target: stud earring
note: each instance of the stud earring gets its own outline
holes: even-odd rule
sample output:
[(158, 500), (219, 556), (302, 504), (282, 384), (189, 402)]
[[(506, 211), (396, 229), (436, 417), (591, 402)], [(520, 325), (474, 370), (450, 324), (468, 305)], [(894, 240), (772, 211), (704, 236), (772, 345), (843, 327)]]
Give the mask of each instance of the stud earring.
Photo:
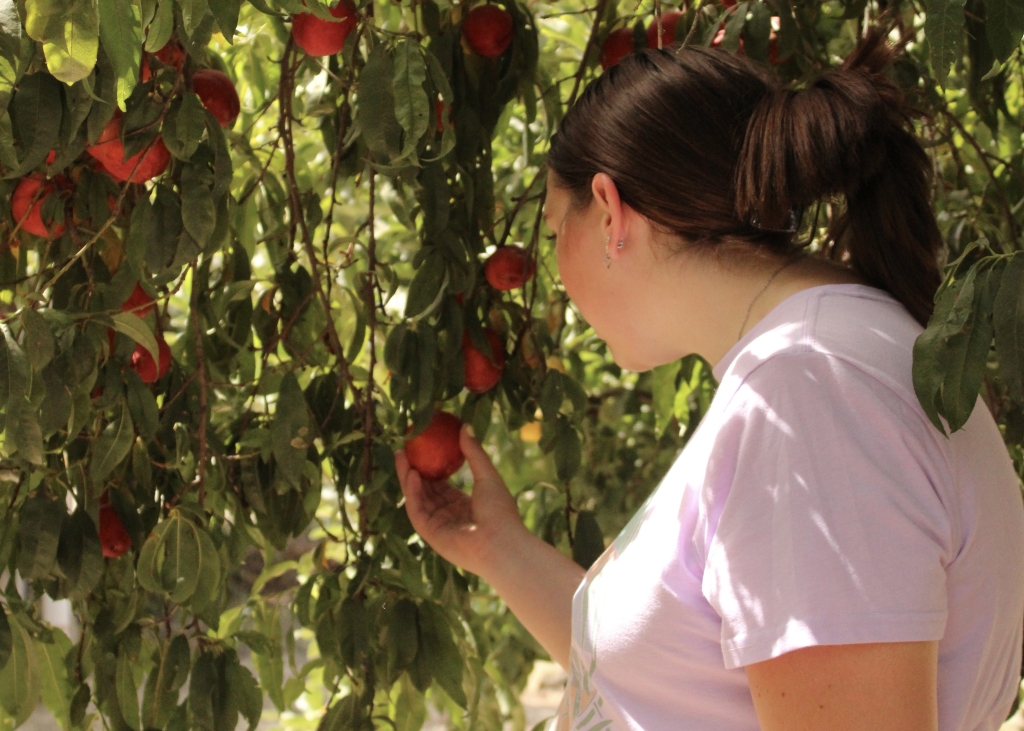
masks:
[(620, 249), (622, 249), (624, 245), (624, 240), (622, 239), (620, 239), (617, 244), (617, 248)]

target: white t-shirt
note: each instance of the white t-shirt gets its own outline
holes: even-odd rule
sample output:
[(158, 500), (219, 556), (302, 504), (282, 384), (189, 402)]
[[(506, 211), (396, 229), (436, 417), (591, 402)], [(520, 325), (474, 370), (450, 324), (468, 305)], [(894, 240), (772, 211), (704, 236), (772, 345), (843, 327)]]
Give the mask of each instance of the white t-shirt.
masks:
[(832, 284), (809, 288), (788, 297), (746, 334), (713, 369), (720, 386), (708, 411), (661, 484), (585, 576), (573, 599), (571, 669), (561, 707), (552, 724), (560, 731), (753, 731), (759, 728), (743, 666), (811, 645), (939, 640), (938, 707), (939, 731), (993, 731), (1004, 721), (1019, 686), (1024, 616), (1024, 509), (1019, 482), (996, 424), (980, 397), (966, 427), (945, 439), (924, 415), (911, 383), (912, 345), (922, 329), (899, 302), (881, 290), (858, 284)]

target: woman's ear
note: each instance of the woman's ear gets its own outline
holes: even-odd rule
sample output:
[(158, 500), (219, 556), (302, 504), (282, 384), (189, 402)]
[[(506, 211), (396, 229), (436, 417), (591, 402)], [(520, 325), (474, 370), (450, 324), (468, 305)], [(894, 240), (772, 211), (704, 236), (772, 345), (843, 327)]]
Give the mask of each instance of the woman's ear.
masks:
[(592, 194), (599, 213), (599, 222), (604, 236), (608, 236), (612, 242), (616, 242), (626, 236), (624, 213), (616, 185), (609, 175), (605, 173), (596, 173), (592, 181)]

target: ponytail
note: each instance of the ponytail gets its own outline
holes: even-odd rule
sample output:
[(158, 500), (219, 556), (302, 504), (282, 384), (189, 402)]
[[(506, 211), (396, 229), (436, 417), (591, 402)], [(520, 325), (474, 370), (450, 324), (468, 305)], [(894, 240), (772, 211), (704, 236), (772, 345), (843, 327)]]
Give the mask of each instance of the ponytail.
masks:
[(898, 88), (883, 73), (896, 53), (886, 42), (883, 29), (874, 27), (838, 70), (826, 74), (801, 91), (775, 89), (763, 97), (752, 113), (736, 169), (736, 214), (742, 219), (757, 218), (768, 228), (776, 228), (792, 207), (800, 208), (832, 196), (843, 195), (847, 207), (832, 219), (827, 236), (829, 257), (847, 260), (869, 283), (894, 295), (923, 327), (930, 318), (941, 277), (937, 258), (942, 242), (931, 201), (931, 166), (928, 156), (913, 133), (911, 111)]
[(584, 209), (591, 204), (593, 175), (603, 171), (614, 180), (621, 200), (670, 235), (680, 255), (750, 263), (762, 253), (786, 258), (796, 252), (790, 214), (832, 196), (844, 196), (846, 207), (832, 217), (824, 253), (853, 267), (867, 282), (894, 295), (923, 327), (929, 320), (940, 279), (937, 257), (942, 242), (931, 204), (929, 158), (913, 133), (910, 108), (883, 72), (896, 55), (882, 28), (874, 27), (842, 66), (799, 91), (787, 90), (765, 66), (720, 49), (688, 46), (673, 50), (644, 49), (630, 54), (589, 84), (552, 137), (547, 162), (560, 186), (569, 190), (574, 208)]

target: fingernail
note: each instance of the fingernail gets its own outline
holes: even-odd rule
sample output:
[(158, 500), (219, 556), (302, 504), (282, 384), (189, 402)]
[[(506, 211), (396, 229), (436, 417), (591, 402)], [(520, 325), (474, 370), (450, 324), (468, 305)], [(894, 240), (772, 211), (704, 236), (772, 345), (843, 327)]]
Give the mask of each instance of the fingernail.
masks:
[(475, 438), (475, 433), (473, 428), (471, 424), (465, 424), (465, 428), (467, 433), (470, 437)]

